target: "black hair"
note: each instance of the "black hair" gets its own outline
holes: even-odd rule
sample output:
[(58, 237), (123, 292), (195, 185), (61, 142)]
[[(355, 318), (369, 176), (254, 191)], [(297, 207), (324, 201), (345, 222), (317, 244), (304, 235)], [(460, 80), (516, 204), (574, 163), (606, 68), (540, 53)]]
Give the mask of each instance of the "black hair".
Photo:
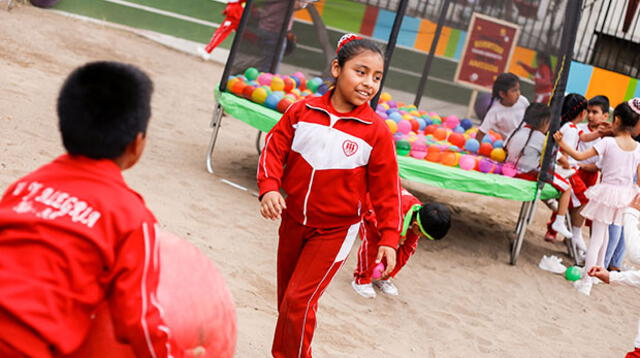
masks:
[(346, 62), (352, 58), (366, 51), (370, 51), (379, 54), (384, 62), (384, 54), (382, 50), (374, 41), (367, 39), (361, 38), (363, 39), (355, 39), (348, 42), (342, 46), (339, 50), (337, 54), (337, 61), (339, 66), (343, 67)]
[(536, 57), (537, 62), (537, 66), (538, 68), (544, 65), (548, 66), (551, 70), (551, 60), (549, 55), (543, 52), (537, 52)]
[(587, 110), (588, 102), (585, 97), (579, 94), (575, 93), (570, 93), (564, 97), (562, 106), (561, 115), (561, 125), (562, 125), (573, 120), (581, 113), (585, 110)]
[(153, 90), (153, 84), (149, 77), (139, 69), (131, 65), (115, 62), (94, 62), (83, 65), (72, 72), (65, 81), (58, 96), (57, 109), (60, 130), (64, 146), (69, 154), (80, 155), (96, 159), (114, 159), (123, 154), (127, 146), (141, 133), (145, 134), (151, 113), (150, 103)]
[[(519, 78), (515, 74), (509, 72), (499, 74), (493, 84), (492, 91), (492, 97), (485, 111), (485, 116), (493, 105), (497, 99), (501, 101), (500, 92), (506, 92), (517, 85), (519, 82)], [(479, 119), (483, 122), (484, 117)]]
[(597, 106), (601, 108), (602, 113), (609, 113), (610, 103), (608, 97), (607, 97), (603, 95), (598, 95), (588, 100), (588, 106)]
[[(640, 114), (633, 110), (627, 101), (626, 101), (617, 105), (614, 110), (613, 114), (614, 118), (617, 117), (621, 119), (621, 125), (620, 130), (629, 131), (634, 128), (640, 119)], [(640, 110), (640, 106), (637, 106), (638, 110)], [(633, 99), (640, 101), (638, 99)]]
[(420, 216), (420, 221), (425, 232), (430, 235), (433, 239), (438, 240), (442, 239), (447, 233), (451, 225), (451, 215), (448, 207), (440, 203), (427, 203), (422, 205), (417, 214)]
[(525, 124), (532, 128), (530, 131), (526, 141), (517, 157), (516, 166), (531, 138), (535, 130), (539, 130), (552, 119), (550, 109), (546, 104), (540, 103), (531, 103), (525, 111), (523, 119), (518, 126), (510, 135), (505, 143), (504, 147), (507, 148), (510, 141), (516, 132)]

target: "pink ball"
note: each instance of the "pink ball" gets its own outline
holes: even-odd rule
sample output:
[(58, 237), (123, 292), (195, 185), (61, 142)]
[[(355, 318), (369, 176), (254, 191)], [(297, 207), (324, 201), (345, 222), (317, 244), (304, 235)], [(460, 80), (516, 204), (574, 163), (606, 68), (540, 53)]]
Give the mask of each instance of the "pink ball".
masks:
[(443, 125), (448, 128), (453, 129), (457, 127), (460, 123), (459, 119), (455, 116), (448, 116), (444, 121)]
[(380, 262), (373, 268), (372, 277), (374, 279), (380, 279), (382, 276), (383, 271), (384, 273), (385, 268), (383, 263), (381, 262)]
[(398, 131), (402, 133), (407, 134), (411, 131), (412, 127), (411, 122), (410, 122), (407, 120), (403, 119), (398, 122)]
[(472, 170), (475, 168), (476, 162), (476, 158), (471, 155), (465, 154), (460, 157), (459, 163), (459, 167), (464, 170)]
[(491, 160), (484, 158), (480, 160), (478, 167), (479, 171), (483, 172), (484, 173), (491, 173), (495, 170), (495, 165)]
[(517, 173), (517, 170), (514, 164), (509, 162), (505, 163), (504, 163), (502, 167), (502, 175), (510, 177), (514, 177)]
[(417, 159), (423, 159), (426, 157), (427, 153), (427, 147), (426, 143), (422, 140), (417, 140), (412, 144), (410, 153), (409, 153), (411, 157), (413, 157)]
[(260, 84), (265, 86), (269, 86), (271, 85), (271, 81), (273, 77), (273, 75), (269, 73), (262, 73), (258, 76), (257, 80)]

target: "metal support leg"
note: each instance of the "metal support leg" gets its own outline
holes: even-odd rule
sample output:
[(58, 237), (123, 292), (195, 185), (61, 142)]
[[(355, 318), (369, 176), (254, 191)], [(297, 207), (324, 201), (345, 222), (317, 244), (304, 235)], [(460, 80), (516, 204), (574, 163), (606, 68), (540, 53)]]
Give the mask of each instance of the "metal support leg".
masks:
[(261, 155), (262, 149), (261, 145), (262, 131), (258, 130), (255, 146), (256, 146), (256, 148), (258, 155)]
[(222, 118), (224, 114), (224, 110), (220, 104), (216, 104), (216, 108), (214, 111), (212, 119), (211, 124), (210, 124), (213, 129), (208, 148), (207, 152), (206, 161), (206, 165), (208, 173), (214, 173), (213, 166), (213, 154), (218, 134), (221, 124)]
[(521, 209), (521, 216), (519, 220), (517, 225), (516, 238), (512, 244), (511, 253), (511, 259), (510, 263), (514, 265), (516, 264), (522, 245), (528, 224), (531, 222), (536, 206), (536, 200), (532, 201), (524, 202)]

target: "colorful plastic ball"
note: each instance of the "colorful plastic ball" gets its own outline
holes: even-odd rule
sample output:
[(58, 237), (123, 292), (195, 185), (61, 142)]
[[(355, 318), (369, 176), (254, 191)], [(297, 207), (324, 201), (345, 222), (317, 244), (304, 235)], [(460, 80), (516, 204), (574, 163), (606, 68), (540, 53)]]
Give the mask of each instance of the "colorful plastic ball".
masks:
[(425, 158), (427, 161), (432, 162), (436, 162), (434, 163), (440, 162), (443, 154), (444, 153), (432, 151), (434, 152), (428, 152), (426, 157)]
[(411, 150), (411, 143), (407, 140), (402, 139), (396, 142), (396, 153), (401, 156), (407, 156)]
[(418, 159), (423, 159), (426, 157), (427, 153), (427, 146), (425, 142), (423, 141), (415, 141), (412, 145), (411, 147), (410, 156), (415, 158)]
[(233, 78), (231, 78), (227, 81), (226, 90), (233, 93), (232, 90), (233, 86), (238, 82), (241, 80), (233, 76)]
[(465, 118), (460, 121), (460, 126), (464, 128), (466, 130), (470, 129), (473, 125), (473, 124), (471, 120), (467, 118)]
[(506, 153), (504, 149), (500, 148), (494, 148), (490, 153), (490, 158), (495, 161), (501, 163), (506, 159)]
[(419, 117), (420, 115), (420, 113), (416, 110), (411, 110), (410, 109), (409, 114), (415, 117)]
[(277, 106), (280, 101), (282, 98), (275, 94), (275, 92), (269, 95), (268, 95), (264, 103), (265, 106), (274, 110), (277, 110)]
[(388, 119), (384, 121), (386, 122), (386, 123), (389, 128), (391, 133), (394, 134), (397, 132), (398, 128), (397, 124), (395, 121)]
[(453, 115), (446, 118), (445, 119), (443, 123), (444, 126), (448, 128), (453, 129), (457, 127), (460, 123), (459, 119), (455, 116), (454, 117)]
[(419, 123), (419, 127), (418, 130), (421, 131), (426, 127), (426, 124), (425, 120), (419, 117), (418, 116), (415, 120)]
[(509, 162), (502, 164), (502, 175), (509, 177), (513, 177), (517, 174), (517, 170), (514, 164)]
[(242, 97), (247, 98), (245, 99), (251, 100), (253, 92), (256, 88), (256, 87), (250, 85), (246, 85), (242, 91)]
[(440, 163), (447, 166), (453, 167), (457, 165), (460, 157), (459, 153), (448, 152), (444, 152), (441, 157)]
[(446, 140), (447, 136), (447, 132), (446, 129), (442, 128), (437, 128), (433, 133), (434, 137), (438, 140)]
[(258, 76), (257, 80), (260, 85), (266, 86), (270, 86), (273, 75), (269, 73), (262, 73)]
[(244, 75), (249, 81), (253, 81), (257, 79), (259, 75), (259, 71), (255, 68), (254, 67), (250, 67), (245, 70)]
[(414, 118), (411, 118), (409, 121), (411, 125), (411, 130), (415, 132), (419, 131), (420, 127), (420, 125), (418, 121)]
[(391, 108), (398, 108), (398, 106), (396, 102), (392, 100), (390, 100), (386, 102), (390, 107)]
[[(285, 85), (283, 79), (279, 77), (275, 76), (273, 76), (271, 80), (270, 87), (272, 91), (284, 91)], [(285, 92), (289, 92), (287, 91), (285, 91)]]
[(462, 148), (465, 146), (466, 140), (463, 135), (459, 133), (454, 132), (449, 135), (448, 141), (452, 144), (460, 148)]
[(491, 173), (495, 170), (495, 166), (494, 162), (489, 159), (485, 158), (484, 158), (479, 161), (478, 165), (478, 169), (480, 172), (487, 173)]
[(459, 133), (461, 134), (465, 133), (465, 131), (463, 127), (459, 125), (458, 126), (453, 129), (453, 130), (455, 133)]
[(494, 140), (493, 139), (491, 135), (488, 134), (484, 136), (482, 140), (482, 143), (487, 143), (492, 144)]
[(402, 119), (398, 121), (398, 131), (403, 132), (401, 133), (407, 134), (412, 130), (412, 126), (410, 122), (404, 119)]
[(475, 157), (471, 155), (465, 154), (460, 157), (459, 163), (459, 167), (464, 170), (473, 170), (476, 166), (476, 159)]
[(480, 145), (478, 141), (472, 138), (468, 139), (467, 138), (465, 145), (464, 144), (464, 149), (472, 153), (477, 153), (480, 147)]
[(502, 140), (497, 140), (493, 142), (493, 147), (496, 148), (503, 148), (504, 146), (504, 141)]
[(428, 125), (424, 130), (425, 135), (432, 134), (439, 128), (435, 125)]
[(387, 120), (388, 118), (388, 114), (387, 116), (386, 112), (382, 111), (376, 111), (376, 115), (377, 113), (382, 119)]
[(305, 77), (303, 73), (299, 71), (294, 73), (293, 72), (292, 76), (297, 78), (300, 79), (305, 79)]
[(478, 152), (479, 154), (486, 157), (490, 157), (493, 147), (491, 143), (482, 141), (484, 142), (482, 144), (481, 142)]
[(576, 281), (580, 279), (581, 277), (581, 271), (579, 267), (575, 266), (571, 266), (566, 269), (566, 270), (564, 274), (565, 278), (569, 281)]
[(259, 88), (262, 88), (266, 91), (267, 95), (272, 93), (273, 92), (269, 86), (262, 86)]
[(294, 102), (285, 96), (285, 97), (281, 99), (278, 103), (276, 108), (279, 112), (284, 113)]
[(266, 90), (262, 87), (259, 87), (254, 90), (251, 96), (251, 100), (256, 103), (261, 104), (263, 104), (266, 100), (267, 96), (269, 95)]
[(276, 96), (280, 99), (282, 99), (286, 94), (282, 91), (274, 91), (270, 94), (272, 94)]
[(321, 83), (318, 87), (316, 91), (316, 93), (321, 94), (319, 95), (324, 95), (329, 89), (329, 85), (325, 84), (326, 83)]
[(382, 92), (380, 96), (380, 100), (384, 102), (387, 102), (392, 100), (392, 96), (387, 92)]
[(319, 86), (320, 85), (312, 80), (307, 80), (306, 83), (306, 88), (312, 92), (315, 93), (317, 90)]
[(493, 173), (496, 174), (502, 174), (502, 167), (503, 167), (501, 163), (495, 163), (495, 167)]
[(247, 85), (244, 81), (239, 81), (234, 84), (235, 85), (231, 88), (231, 92), (237, 96), (241, 97), (243, 96), (243, 92)]
[(441, 118), (437, 117), (431, 117), (432, 121), (433, 124), (437, 125), (441, 125), (442, 123), (442, 122)]

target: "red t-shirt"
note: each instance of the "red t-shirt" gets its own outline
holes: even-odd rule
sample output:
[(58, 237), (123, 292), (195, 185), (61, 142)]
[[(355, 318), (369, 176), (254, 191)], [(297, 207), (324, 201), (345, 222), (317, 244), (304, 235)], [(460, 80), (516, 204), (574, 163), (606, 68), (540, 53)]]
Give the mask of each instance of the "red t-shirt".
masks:
[[(138, 357), (166, 357), (183, 355), (173, 344), (169, 344), (169, 333), (160, 314), (155, 295), (159, 277), (155, 235), (156, 220), (145, 204), (141, 196), (129, 188), (124, 181), (119, 167), (112, 160), (95, 160), (83, 157), (63, 155), (10, 185), (0, 202), (0, 303), (0, 311), (15, 318), (16, 322), (31, 329), (59, 354), (67, 354), (77, 349), (91, 326), (91, 315), (102, 302), (107, 301), (110, 306), (116, 336), (130, 344)], [(0, 338), (17, 348), (29, 350), (21, 342), (20, 333), (0, 332)], [(25, 352), (29, 357), (36, 353)]]

